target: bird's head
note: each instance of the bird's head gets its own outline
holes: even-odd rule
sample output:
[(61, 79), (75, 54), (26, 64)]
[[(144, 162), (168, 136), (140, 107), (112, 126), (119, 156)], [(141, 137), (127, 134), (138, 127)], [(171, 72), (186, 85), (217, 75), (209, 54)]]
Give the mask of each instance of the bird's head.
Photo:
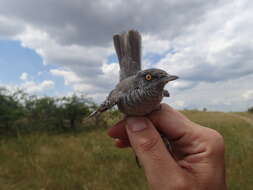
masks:
[(141, 87), (148, 88), (159, 89), (163, 89), (166, 84), (170, 81), (172, 81), (178, 79), (178, 77), (177, 76), (168, 74), (166, 71), (159, 69), (146, 69), (148, 70), (143, 70), (138, 72), (136, 76), (136, 81), (139, 88), (143, 88)]

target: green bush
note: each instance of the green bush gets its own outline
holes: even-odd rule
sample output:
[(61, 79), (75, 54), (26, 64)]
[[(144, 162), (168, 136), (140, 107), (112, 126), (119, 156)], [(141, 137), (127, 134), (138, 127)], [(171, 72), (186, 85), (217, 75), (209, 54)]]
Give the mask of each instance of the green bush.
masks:
[(253, 113), (253, 107), (250, 107), (248, 110), (248, 112)]
[[(52, 97), (38, 97), (33, 95), (29, 95), (19, 90), (15, 92), (10, 92), (5, 89), (0, 89), (0, 133), (3, 135), (7, 135), (28, 134), (34, 132), (58, 132), (75, 131), (80, 128), (84, 129), (82, 121), (96, 108), (95, 104), (90, 102), (87, 98), (81, 95), (72, 95), (72, 96), (56, 98)], [(89, 125), (93, 125), (90, 122)], [(93, 123), (94, 126), (94, 120)]]
[(15, 122), (22, 118), (24, 116), (24, 112), (22, 104), (17, 100), (17, 96), (19, 92), (10, 94), (9, 93), (6, 89), (0, 89), (0, 133), (2, 133), (12, 131), (14, 130), (14, 126)]

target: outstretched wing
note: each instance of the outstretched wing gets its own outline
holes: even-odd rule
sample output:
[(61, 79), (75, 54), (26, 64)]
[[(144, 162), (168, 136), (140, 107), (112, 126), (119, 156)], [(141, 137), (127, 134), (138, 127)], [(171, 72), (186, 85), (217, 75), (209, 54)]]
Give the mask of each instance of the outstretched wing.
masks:
[(138, 31), (134, 30), (130, 30), (130, 31), (119, 34), (114, 35), (113, 39), (114, 41), (114, 46), (119, 60), (120, 70), (120, 81), (130, 76), (134, 75), (139, 71), (141, 70), (141, 36)]

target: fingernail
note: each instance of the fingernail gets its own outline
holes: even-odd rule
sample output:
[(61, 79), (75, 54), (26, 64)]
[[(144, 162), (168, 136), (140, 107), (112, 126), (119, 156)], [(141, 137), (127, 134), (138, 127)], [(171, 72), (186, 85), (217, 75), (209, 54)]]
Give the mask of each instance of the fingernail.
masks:
[(137, 118), (131, 117), (127, 119), (127, 126), (132, 132), (136, 132), (144, 130), (146, 127), (147, 129), (147, 125), (144, 119), (140, 118)]

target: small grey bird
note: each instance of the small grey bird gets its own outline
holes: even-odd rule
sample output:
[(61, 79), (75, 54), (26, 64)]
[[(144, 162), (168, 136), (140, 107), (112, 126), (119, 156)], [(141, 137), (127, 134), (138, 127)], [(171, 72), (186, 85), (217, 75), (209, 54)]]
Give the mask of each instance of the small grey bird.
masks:
[(169, 97), (169, 91), (164, 90), (164, 86), (170, 81), (176, 80), (179, 77), (172, 75), (168, 74), (166, 71), (159, 69), (152, 68), (154, 69), (141, 70), (141, 37), (138, 31), (132, 30), (121, 34), (114, 35), (113, 39), (115, 47), (119, 61), (120, 67), (120, 82), (116, 86), (110, 93), (106, 99), (99, 107), (99, 108), (90, 115), (89, 118), (96, 115), (101, 113), (111, 108), (116, 104), (121, 112), (128, 116), (143, 116), (150, 113), (155, 110), (160, 109), (160, 103), (164, 97)]

